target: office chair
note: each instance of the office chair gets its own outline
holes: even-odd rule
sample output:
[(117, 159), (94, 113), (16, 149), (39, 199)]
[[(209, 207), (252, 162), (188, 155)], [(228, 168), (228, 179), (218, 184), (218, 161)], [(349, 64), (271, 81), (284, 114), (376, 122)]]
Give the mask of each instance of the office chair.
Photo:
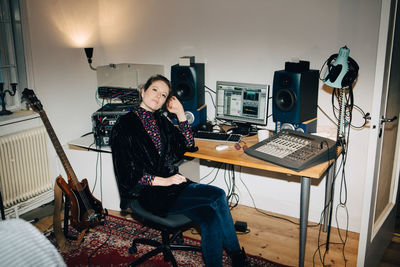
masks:
[(155, 240), (144, 238), (140, 238), (134, 239), (130, 248), (129, 249), (130, 254), (133, 254), (137, 252), (136, 244), (143, 244), (153, 246), (155, 248), (134, 261), (129, 266), (136, 266), (143, 262), (160, 253), (163, 253), (164, 261), (172, 263), (174, 267), (178, 266), (176, 261), (172, 253), (173, 250), (198, 251), (201, 251), (201, 247), (183, 244), (183, 239), (182, 232), (187, 229), (192, 225), (192, 221), (187, 217), (182, 214), (170, 215), (166, 217), (161, 217), (147, 211), (143, 208), (141, 206), (137, 200), (135, 200), (132, 206), (132, 210), (129, 211), (134, 219), (140, 222), (144, 225), (155, 229), (161, 231), (161, 235), (162, 241), (160, 242)]

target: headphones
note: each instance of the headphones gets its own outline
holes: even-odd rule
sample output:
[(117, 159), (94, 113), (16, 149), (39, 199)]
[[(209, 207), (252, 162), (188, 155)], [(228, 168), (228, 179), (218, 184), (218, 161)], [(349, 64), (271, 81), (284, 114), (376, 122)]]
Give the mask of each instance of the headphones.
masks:
[[(347, 61), (348, 69), (343, 69), (344, 65), (340, 64), (334, 64), (338, 58), (338, 54), (333, 54), (326, 60), (327, 68), (323, 81), (329, 85), (335, 87), (348, 88), (346, 87), (352, 86), (358, 75), (359, 67), (355, 60), (348, 56)], [(347, 72), (343, 75), (343, 72)], [(343, 57), (340, 58), (343, 59)], [(342, 79), (340, 80), (337, 79)]]

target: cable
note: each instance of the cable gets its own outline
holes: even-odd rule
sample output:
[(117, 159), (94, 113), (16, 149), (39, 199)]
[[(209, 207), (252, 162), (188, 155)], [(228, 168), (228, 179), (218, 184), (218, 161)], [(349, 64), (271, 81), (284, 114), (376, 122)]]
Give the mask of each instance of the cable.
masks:
[[(236, 184), (235, 183), (235, 176), (234, 165), (230, 164), (225, 164), (225, 167), (227, 166), (228, 166), (229, 170), (228, 171), (229, 181), (229, 186), (226, 182), (228, 190), (227, 199), (230, 209), (231, 210), (237, 206), (239, 202), (239, 196), (235, 191)], [(232, 174), (232, 177), (229, 175)], [(225, 173), (226, 172), (226, 168), (225, 169)]]
[(92, 189), (91, 193), (93, 194), (97, 184), (98, 170), (98, 160), (99, 154), (98, 152), (96, 160), (95, 175), (95, 181), (93, 186)]
[[(321, 243), (323, 244), (319, 244), (319, 246), (316, 250), (313, 255), (313, 266), (315, 266), (315, 256), (317, 252), (320, 252), (320, 247), (322, 247), (326, 245), (326, 243)], [(332, 245), (341, 245), (341, 243), (331, 242), (329, 243)], [(325, 261), (323, 260), (325, 259), (323, 259), (320, 257), (321, 262)], [(327, 252), (325, 250), (324, 254), (324, 258)], [(327, 266), (325, 265), (323, 264), (325, 263), (321, 263), (324, 265), (322, 266)], [(331, 265), (327, 265), (328, 266), (329, 266)]]
[[(95, 255), (97, 251), (107, 243), (111, 236), (112, 230), (107, 224), (107, 228), (109, 229), (109, 233), (107, 239), (100, 245), (95, 249), (94, 250), (91, 254), (88, 255), (88, 261), (87, 259), (88, 265), (88, 266), (92, 266), (90, 264), (90, 258), (94, 256), (92, 255)], [(104, 219), (104, 223), (106, 226), (107, 221), (108, 220)]]
[[(92, 191), (92, 193), (93, 193), (96, 187), (98, 179), (98, 175), (99, 175), (100, 185), (100, 201), (103, 202), (103, 191), (102, 184), (103, 186), (102, 179), (102, 164), (101, 147), (101, 142), (98, 148), (100, 150), (97, 154), (96, 162), (95, 181)], [(103, 117), (102, 112), (101, 114), (102, 119), (101, 123), (107, 117)], [(104, 100), (103, 98), (102, 107), (104, 106)], [(94, 142), (90, 147), (95, 144)], [(100, 170), (98, 174), (98, 172), (99, 168)]]
[(104, 102), (104, 98), (103, 100), (103, 104), (102, 101), (101, 102), (98, 96), (98, 90), (96, 90), (95, 93), (95, 99), (98, 104), (98, 105), (102, 107)]
[[(323, 266), (327, 266), (325, 264), (325, 258), (328, 251), (328, 249), (326, 249), (322, 258), (321, 254), (321, 250), (320, 250), (322, 246), (331, 245), (342, 245), (342, 253), (345, 264), (345, 266), (347, 265), (347, 261), (345, 255), (345, 251), (344, 251), (348, 236), (348, 227), (349, 217), (346, 205), (338, 204), (336, 208), (335, 215), (337, 227), (338, 235), (342, 242), (341, 243), (333, 242), (326, 243), (320, 244), (320, 240), (321, 232), (322, 228), (320, 226), (319, 230), (317, 242), (318, 242), (317, 247), (313, 255), (313, 266), (315, 266), (315, 256), (318, 251), (320, 260)], [(347, 217), (346, 224), (346, 235), (344, 240), (341, 236), (337, 213), (339, 206), (341, 206), (345, 208)], [(322, 216), (321, 219), (322, 221)]]
[(351, 126), (356, 129), (363, 129), (366, 125), (367, 124), (369, 119), (370, 119), (370, 113), (366, 113), (358, 106), (354, 104), (353, 106), (354, 108), (355, 109), (361, 114), (364, 120), (364, 123), (360, 126), (356, 126), (352, 124)]
[(335, 126), (337, 126), (337, 122), (336, 122), (322, 109), (319, 105), (317, 106), (320, 111), (332, 122)]
[[(318, 251), (320, 261), (324, 267), (325, 265), (325, 258), (328, 251), (328, 245), (332, 244), (335, 245), (342, 245), (342, 253), (345, 264), (346, 267), (347, 261), (345, 255), (345, 247), (347, 240), (348, 234), (348, 230), (349, 218), (348, 211), (346, 206), (347, 200), (347, 192), (346, 175), (345, 170), (348, 152), (348, 149), (351, 125), (352, 113), (351, 115), (352, 109), (350, 109), (350, 113), (347, 115), (349, 124), (344, 129), (345, 140), (338, 138), (339, 145), (342, 147), (341, 158), (341, 162), (337, 171), (338, 172), (334, 172), (334, 178), (332, 182), (331, 192), (333, 192), (333, 187), (339, 174), (341, 174), (340, 189), (339, 199), (340, 199), (339, 203), (336, 208), (335, 214), (335, 218), (337, 226), (338, 233), (342, 243), (337, 243), (329, 242), (321, 245), (320, 242), (321, 227), (320, 226), (318, 237), (318, 241), (317, 248), (313, 256), (313, 266), (315, 266), (315, 256)], [(346, 222), (346, 232), (345, 239), (341, 236), (337, 213), (339, 207), (345, 207), (347, 217)], [(326, 245), (326, 249), (322, 256), (320, 249), (322, 245)], [(346, 98), (346, 105), (347, 107), (351, 101), (351, 96)], [(333, 197), (331, 193), (330, 203), (333, 205)], [(329, 239), (329, 232), (327, 237)]]
[(200, 181), (201, 181), (207, 177), (216, 169), (217, 169), (217, 171), (213, 179), (209, 182), (206, 184), (212, 184), (210, 183), (214, 182), (217, 177), (218, 173), (220, 169), (223, 164), (224, 163), (219, 163), (217, 167), (213, 167), (215, 168), (209, 172), (211, 173), (209, 173), (205, 176), (201, 178), (200, 177)]
[[(320, 260), (324, 267), (325, 256), (328, 249), (326, 249), (322, 258), (320, 249), (322, 245), (323, 246), (328, 246), (328, 244), (333, 244), (331, 243), (325, 243), (321, 245), (320, 243), (320, 239), (321, 235), (322, 225), (321, 223), (329, 206), (333, 207), (333, 194), (331, 193), (330, 198), (321, 213), (319, 224), (320, 224), (317, 241), (317, 248), (313, 255), (313, 267), (315, 264), (315, 256), (317, 252), (319, 256)], [(334, 169), (333, 171), (334, 177), (332, 178), (332, 182), (330, 192), (331, 192), (333, 192), (336, 179), (337, 176)], [(330, 235), (328, 231), (327, 238), (328, 240)], [(331, 216), (329, 219), (329, 225), (331, 222)], [(326, 179), (330, 178), (327, 176)], [(330, 231), (330, 228), (327, 230)], [(329, 175), (329, 171), (328, 174), (326, 174)], [(326, 220), (325, 223), (327, 223)]]
[(210, 175), (216, 168), (218, 170), (215, 174), (213, 179), (209, 182), (206, 184), (210, 184), (215, 181), (221, 168), (223, 167), (224, 171), (224, 181), (227, 188), (227, 195), (226, 193), (227, 200), (230, 210), (231, 210), (236, 207), (239, 203), (239, 195), (235, 192), (235, 188), (237, 188), (235, 174), (234, 165), (230, 164), (220, 163), (218, 165), (211, 170), (208, 174), (201, 178), (200, 177), (200, 181), (204, 179)]
[(89, 132), (85, 134), (81, 135), (81, 137), (84, 137), (88, 135), (93, 134), (93, 130), (92, 132)]
[(94, 190), (94, 189), (97, 183), (98, 177), (98, 168), (100, 171), (99, 170), (100, 189), (100, 197), (101, 203), (103, 200), (103, 196), (102, 191), (103, 193), (102, 182), (102, 158), (101, 153), (103, 152), (99, 152), (97, 153), (96, 166), (95, 183), (95, 185), (92, 191), (93, 194)]
[[(369, 112), (365, 113), (360, 107), (354, 104), (354, 98), (353, 91), (352, 87), (349, 87), (348, 92), (348, 94), (346, 94), (345, 109), (345, 124), (351, 125), (350, 126), (355, 129), (363, 129), (370, 119), (370, 114)], [(340, 95), (338, 89), (334, 88), (334, 92), (333, 90), (331, 97), (331, 100), (333, 111), (336, 121), (340, 121), (336, 113), (340, 109), (335, 106), (335, 97), (339, 105), (341, 100), (339, 99)], [(352, 124), (352, 119), (353, 115), (352, 113), (353, 109), (357, 110), (362, 116), (364, 122), (359, 126)], [(318, 106), (319, 109), (323, 112), (325, 116), (329, 119), (337, 126), (337, 122), (335, 122)]]
[(213, 103), (214, 108), (216, 108), (216, 104), (215, 104), (213, 96), (210, 92), (210, 91), (216, 95), (216, 92), (208, 87), (209, 86), (205, 86), (206, 90), (207, 88), (206, 92), (210, 95), (212, 103)]
[[(341, 240), (343, 245), (342, 249), (342, 253), (346, 266), (347, 261), (345, 255), (345, 246), (347, 242), (348, 235), (349, 217), (347, 206), (342, 204), (338, 204), (336, 208), (336, 214), (335, 212), (336, 217), (336, 221), (338, 234), (340, 239)], [(340, 234), (340, 230), (337, 213), (339, 207), (343, 207), (345, 209), (346, 213), (346, 226), (345, 237), (343, 240), (341, 233)]]
[[(240, 165), (240, 169), (239, 174), (240, 172), (239, 178), (242, 183), (246, 189), (252, 201), (253, 205), (253, 206), (257, 212), (258, 212), (269, 217), (270, 217), (286, 221), (291, 223), (295, 225), (300, 225), (299, 223), (286, 218), (270, 214), (259, 209), (257, 207), (255, 203), (255, 201), (247, 186), (242, 179), (241, 174), (241, 167)], [(306, 226), (308, 227), (315, 227), (319, 225), (319, 223), (317, 224), (312, 224)]]
[(319, 80), (324, 81), (324, 78), (321, 77), (321, 74), (323, 69), (327, 63), (329, 59), (329, 58), (326, 60), (325, 61), (321, 67), (319, 73)]
[[(350, 127), (348, 128), (347, 137), (347, 142), (346, 140), (347, 145), (345, 149), (345, 151), (343, 155), (343, 159), (342, 174), (342, 178), (340, 192), (340, 204), (345, 205), (346, 205), (347, 201), (347, 186), (346, 181), (345, 168), (347, 160), (347, 156), (348, 154), (347, 152), (349, 144), (350, 131)], [(342, 193), (345, 194), (343, 202), (342, 200)], [(344, 192), (342, 192), (343, 186), (344, 188)]]
[(205, 88), (214, 93), (215, 95), (216, 93), (217, 92), (213, 90), (207, 86), (205, 86)]
[(215, 109), (216, 107), (216, 105), (214, 101), (213, 97), (209, 91), (205, 91), (210, 95), (212, 103), (214, 107)]

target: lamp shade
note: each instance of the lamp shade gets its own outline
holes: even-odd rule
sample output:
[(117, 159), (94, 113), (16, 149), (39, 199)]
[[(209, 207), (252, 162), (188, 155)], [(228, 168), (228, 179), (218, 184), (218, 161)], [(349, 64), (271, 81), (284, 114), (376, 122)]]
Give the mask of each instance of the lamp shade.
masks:
[(93, 49), (94, 48), (84, 48), (85, 53), (89, 63), (92, 63)]

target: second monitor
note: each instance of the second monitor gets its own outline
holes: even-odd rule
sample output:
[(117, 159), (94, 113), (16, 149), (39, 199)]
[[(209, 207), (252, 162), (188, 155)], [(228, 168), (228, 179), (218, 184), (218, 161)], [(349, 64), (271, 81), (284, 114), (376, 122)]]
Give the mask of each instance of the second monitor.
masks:
[(236, 82), (217, 81), (216, 90), (217, 99), (216, 118), (232, 122), (237, 127), (232, 130), (236, 133), (247, 134), (251, 133), (251, 126), (256, 125), (267, 125), (268, 105), (269, 85), (261, 84), (240, 83)]

